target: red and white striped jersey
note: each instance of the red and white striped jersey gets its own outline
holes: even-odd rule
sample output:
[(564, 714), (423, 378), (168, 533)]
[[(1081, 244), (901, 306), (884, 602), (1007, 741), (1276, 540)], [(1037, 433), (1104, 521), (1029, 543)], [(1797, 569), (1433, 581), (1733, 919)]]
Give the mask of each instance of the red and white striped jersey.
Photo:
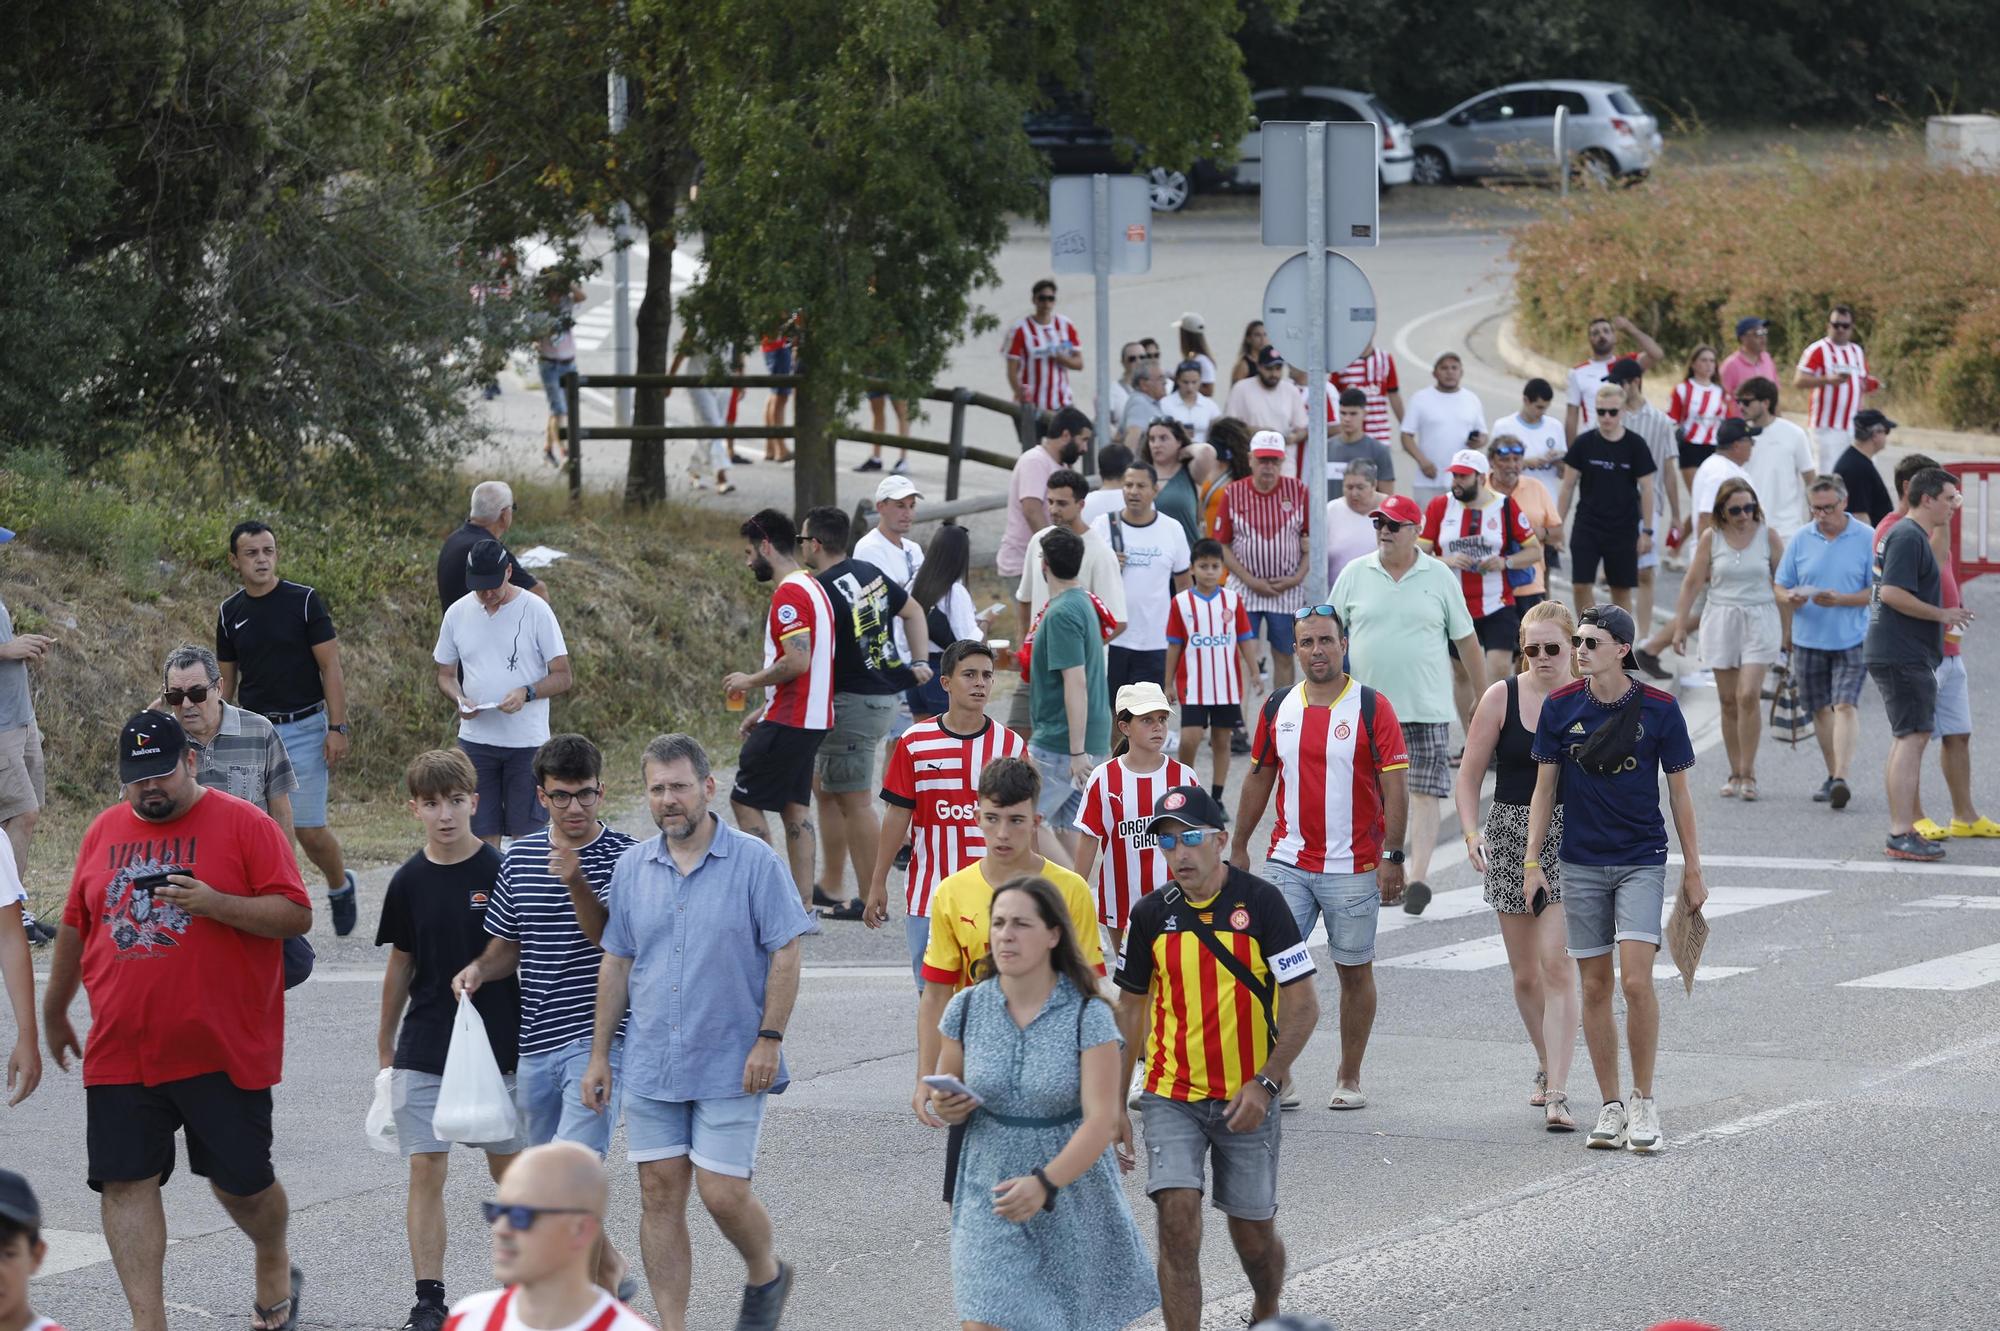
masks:
[(1218, 587), (1213, 596), (1203, 597), (1193, 586), (1175, 595), (1171, 601), (1166, 630), (1167, 642), (1184, 648), (1177, 662), (1174, 682), (1178, 702), (1193, 705), (1239, 704), (1243, 701), (1239, 643), (1254, 636), (1241, 595), (1227, 585)]
[(1032, 316), (1024, 318), (1009, 332), (1004, 348), (1006, 359), (1019, 362), (1022, 381), (1034, 406), (1046, 411), (1055, 411), (1072, 403), (1067, 367), (1055, 360), (1052, 353), (1058, 347), (1078, 348), (1080, 344), (1075, 324), (1057, 313), (1047, 324), (1038, 323)]
[(1170, 758), (1149, 775), (1132, 771), (1123, 757), (1105, 762), (1094, 771), (1084, 791), (1077, 825), (1099, 840), (1100, 848), (1092, 879), (1101, 921), (1112, 928), (1125, 929), (1133, 902), (1167, 882), (1172, 874), (1154, 836), (1143, 830), (1159, 799), (1172, 787), (1200, 784), (1192, 767)]
[[(1419, 537), (1429, 550), (1441, 557), (1456, 552), (1479, 560), (1503, 554), (1510, 543), (1518, 547), (1534, 537), (1533, 529), (1518, 506), (1499, 494), (1481, 490), (1487, 501), (1483, 506), (1468, 506), (1449, 492), (1431, 498)], [(1483, 618), (1513, 603), (1514, 596), (1504, 571), (1487, 573), (1467, 570), (1459, 572), (1469, 613), (1475, 619)]]
[(1680, 428), (1689, 444), (1713, 447), (1721, 421), (1739, 415), (1732, 397), (1718, 384), (1702, 385), (1689, 378), (1676, 385), (1670, 399), (1667, 414)]
[(983, 835), (978, 825), (977, 786), (982, 770), (992, 759), (1025, 755), (1025, 739), (990, 718), (977, 734), (959, 735), (945, 728), (942, 716), (913, 725), (896, 740), (880, 792), (883, 801), (911, 810), (910, 839), (912, 850), (906, 883), (906, 913), (913, 917), (927, 917), (932, 893), (940, 881), (985, 855)]
[(830, 730), (833, 716), (834, 619), (830, 600), (818, 581), (803, 570), (795, 570), (781, 582), (773, 595), (765, 626), (764, 665), (767, 669), (777, 660), (784, 638), (809, 632), (809, 670), (780, 684), (766, 686), (766, 710), (762, 719), (801, 729)]
[[(454, 1305), (444, 1325), (444, 1331), (527, 1331), (527, 1324), (520, 1316), (515, 1296), (518, 1286), (467, 1295)], [(570, 1324), (570, 1331), (651, 1331), (651, 1324), (609, 1294), (601, 1294), (596, 1304), (576, 1322)]]
[(1852, 431), (1856, 412), (1861, 408), (1867, 388), (1867, 367), (1864, 349), (1857, 341), (1838, 346), (1828, 338), (1821, 338), (1808, 346), (1798, 363), (1798, 369), (1810, 374), (1845, 376), (1845, 382), (1832, 387), (1816, 387), (1811, 390), (1808, 413), (1810, 427), (1817, 429)]
[(1373, 870), (1379, 861), (1384, 825), (1379, 773), (1407, 769), (1409, 761), (1401, 728), (1387, 697), (1350, 678), (1340, 697), (1329, 706), (1308, 705), (1303, 683), (1272, 695), (1262, 707), (1252, 748), (1256, 767), (1277, 766), (1276, 820), (1267, 857), (1308, 872), (1357, 873)]
[[(1305, 557), (1301, 549), (1301, 537), (1309, 530), (1308, 493), (1304, 482), (1295, 477), (1280, 477), (1270, 493), (1258, 491), (1253, 477), (1245, 477), (1228, 484), (1215, 525), (1215, 539), (1228, 546), (1249, 574), (1260, 579), (1289, 577), (1299, 569)], [(1291, 612), (1304, 603), (1304, 582), (1275, 596), (1260, 596), (1234, 583), (1249, 610)]]
[[(1400, 390), (1394, 358), (1390, 353), (1377, 349), (1368, 352), (1331, 376), (1338, 389), (1358, 388), (1368, 395), (1368, 401), (1364, 418), (1364, 433), (1375, 440), (1388, 441), (1394, 438), (1387, 395)], [(1329, 422), (1337, 419), (1337, 390), (1329, 399)]]

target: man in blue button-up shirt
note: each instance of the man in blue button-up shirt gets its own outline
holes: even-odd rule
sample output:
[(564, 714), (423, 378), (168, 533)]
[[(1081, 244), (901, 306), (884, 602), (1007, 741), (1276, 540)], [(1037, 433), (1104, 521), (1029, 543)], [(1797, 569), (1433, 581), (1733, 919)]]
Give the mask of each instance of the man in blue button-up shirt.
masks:
[(1837, 474), (1818, 477), (1809, 493), (1813, 522), (1792, 536), (1774, 577), (1785, 596), (1780, 605), (1789, 611), (1788, 645), (1803, 707), (1812, 712), (1828, 776), (1813, 799), (1843, 809), (1850, 799), (1847, 775), (1858, 740), (1858, 702), (1866, 674), (1863, 655), (1873, 580), (1874, 537), (1871, 527), (1847, 511), (1847, 487)]
[(666, 1328), (683, 1326), (692, 1267), (685, 1209), (697, 1171), (703, 1204), (746, 1262), (748, 1276), (738, 1327), (760, 1331), (777, 1327), (793, 1274), (774, 1254), (771, 1222), (749, 1186), (767, 1097), (789, 1084), (780, 1048), (801, 975), (799, 935), (818, 930), (815, 918), (802, 907), (786, 863), (765, 843), (726, 826), (707, 810), (716, 790), (705, 751), (690, 736), (671, 734), (649, 742), (641, 761), (650, 810), (661, 834), (626, 850), (611, 877), (592, 1056), (581, 1087), (584, 1103), (600, 1108), (609, 1102), (609, 1051), (620, 1017), (631, 1007), (621, 1072), (629, 1159), (638, 1165), (642, 1191), (642, 1247), (656, 1307)]

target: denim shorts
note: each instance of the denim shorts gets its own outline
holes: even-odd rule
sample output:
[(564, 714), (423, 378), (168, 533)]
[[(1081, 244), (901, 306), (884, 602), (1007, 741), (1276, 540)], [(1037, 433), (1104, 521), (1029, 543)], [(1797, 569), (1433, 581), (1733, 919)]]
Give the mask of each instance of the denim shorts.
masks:
[(554, 1049), (520, 1056), (515, 1080), (517, 1101), (521, 1116), (521, 1134), (530, 1145), (559, 1140), (585, 1145), (603, 1157), (608, 1154), (611, 1135), (620, 1111), (619, 1073), (622, 1065), (623, 1038), (614, 1040), (608, 1057), (613, 1075), (609, 1104), (601, 1114), (583, 1105), (579, 1088), (586, 1071), (591, 1049), (591, 1037), (583, 1037)]
[(905, 918), (906, 941), (919, 994), (923, 989), (922, 970), (922, 959), (927, 949), (930, 929), (929, 917), (910, 915)]
[(1281, 655), (1290, 656), (1295, 652), (1295, 614), (1289, 611), (1248, 611), (1247, 616), (1253, 640), (1259, 634), (1260, 625), (1272, 651)]
[(563, 375), (576, 369), (575, 359), (555, 360), (543, 357), (539, 359), (539, 372), (551, 416), (566, 418), (568, 414), (567, 398), (561, 380)]
[(1608, 866), (1582, 865), (1565, 860), (1562, 865), (1562, 885), (1568, 956), (1575, 958), (1602, 956), (1612, 952), (1617, 942), (1632, 940), (1661, 945), (1664, 908), (1665, 865)]
[[(767, 373), (774, 375), (790, 375), (796, 372), (794, 348), (788, 343), (774, 350), (764, 350), (762, 354)], [(792, 389), (787, 387), (775, 387), (770, 390), (773, 396), (783, 399), (791, 397)]]
[(1932, 733), (1939, 736), (1968, 735), (1972, 732), (1972, 716), (1969, 697), (1969, 686), (1963, 657), (1958, 655), (1944, 656), (1936, 671), (1937, 693)]
[(1203, 1190), (1206, 1163), (1212, 1154), (1215, 1175), (1210, 1204), (1227, 1215), (1249, 1221), (1268, 1221), (1277, 1213), (1277, 1178), (1282, 1114), (1274, 1103), (1259, 1128), (1247, 1133), (1232, 1132), (1225, 1123), (1229, 1102), (1215, 1099), (1182, 1102), (1147, 1092), (1140, 1097), (1140, 1110), (1148, 1166), (1147, 1195), (1171, 1189)]
[(726, 1098), (686, 1101), (657, 1100), (634, 1094), (626, 1100), (628, 1160), (635, 1164), (687, 1156), (696, 1167), (715, 1174), (746, 1179), (752, 1177), (768, 1095), (761, 1093)]
[[(1075, 830), (1075, 818), (1080, 809), (1082, 792), (1072, 784), (1070, 773), (1071, 761), (1069, 755), (1031, 745), (1027, 748), (1027, 755), (1037, 768), (1041, 779), (1041, 789), (1037, 809), (1045, 822), (1060, 833)], [(1108, 755), (1086, 755), (1093, 769), (1108, 760)]]
[(457, 744), (471, 762), (476, 775), (479, 800), (470, 825), (475, 836), (524, 836), (540, 830), (548, 823), (548, 812), (536, 796), (537, 784), (532, 767), (537, 748), (496, 746), (460, 739)]
[(1323, 916), (1327, 926), (1329, 954), (1336, 964), (1354, 966), (1369, 964), (1374, 958), (1380, 906), (1379, 886), (1375, 869), (1360, 873), (1312, 873), (1271, 859), (1265, 863), (1262, 877), (1278, 889), (1293, 913), (1301, 938), (1309, 937), (1315, 922)]
[[(391, 1101), (399, 1149), (405, 1158), (418, 1154), (449, 1153), (453, 1144), (437, 1137), (432, 1127), (441, 1075), (397, 1067), (391, 1077)], [(498, 1142), (465, 1144), (495, 1155), (515, 1154), (530, 1144), (523, 1124), (511, 1139)], [(504, 1074), (503, 1080), (510, 1095), (518, 1096), (516, 1074)]]
[(274, 726), (297, 778), (298, 788), (290, 793), (294, 828), (319, 828), (327, 826), (329, 771), (325, 758), (325, 740), (328, 733), (327, 713), (324, 708), (310, 716)]

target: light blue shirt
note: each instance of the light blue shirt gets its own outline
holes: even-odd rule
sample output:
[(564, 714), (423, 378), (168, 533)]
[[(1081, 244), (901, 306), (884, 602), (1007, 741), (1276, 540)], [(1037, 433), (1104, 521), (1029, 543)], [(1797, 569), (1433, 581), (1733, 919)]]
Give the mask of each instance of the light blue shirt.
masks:
[[(1814, 522), (1796, 533), (1788, 543), (1775, 576), (1776, 584), (1787, 588), (1804, 587), (1843, 593), (1866, 591), (1872, 586), (1873, 530), (1853, 514), (1847, 514), (1848, 525), (1837, 538), (1827, 538)], [(1793, 611), (1792, 638), (1794, 646), (1826, 651), (1846, 651), (1861, 645), (1867, 633), (1869, 604), (1828, 607), (1807, 603)]]
[[(785, 862), (764, 842), (732, 829), (710, 814), (714, 838), (694, 872), (682, 876), (661, 833), (633, 846), (620, 857), (611, 877), (603, 950), (632, 960), (629, 1018), (621, 1076), (627, 1093), (673, 1102), (742, 1097), (743, 1066), (762, 1026), (770, 958), (794, 939), (819, 927), (802, 905)], [(781, 1093), (790, 1081), (782, 1056), (770, 1093)]]

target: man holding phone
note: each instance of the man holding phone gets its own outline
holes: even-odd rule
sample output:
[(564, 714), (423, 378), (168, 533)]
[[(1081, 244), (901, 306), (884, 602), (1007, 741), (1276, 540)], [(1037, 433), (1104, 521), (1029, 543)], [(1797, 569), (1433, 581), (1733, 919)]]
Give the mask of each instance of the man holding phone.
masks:
[(1847, 511), (1847, 489), (1840, 476), (1830, 474), (1814, 480), (1808, 495), (1813, 522), (1790, 539), (1774, 579), (1791, 611), (1789, 646), (1803, 704), (1812, 714), (1828, 776), (1812, 799), (1842, 810), (1852, 798), (1847, 778), (1858, 740), (1858, 702), (1867, 676), (1863, 653), (1872, 593), (1874, 536), (1868, 525)]

